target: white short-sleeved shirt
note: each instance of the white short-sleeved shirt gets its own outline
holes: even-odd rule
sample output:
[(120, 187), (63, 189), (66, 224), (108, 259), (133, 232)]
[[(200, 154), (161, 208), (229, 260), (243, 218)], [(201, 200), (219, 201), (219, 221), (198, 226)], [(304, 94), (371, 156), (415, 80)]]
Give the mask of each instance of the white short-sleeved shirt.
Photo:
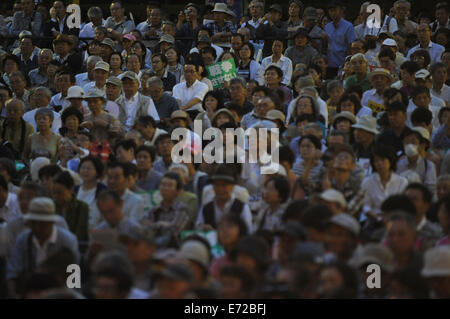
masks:
[[(186, 82), (179, 83), (173, 87), (173, 97), (176, 99), (181, 101), (181, 105), (183, 106), (196, 97), (202, 101), (204, 97), (209, 90), (208, 85), (196, 80), (191, 87), (188, 88), (186, 85)], [(203, 111), (201, 104), (202, 103), (198, 103), (187, 110), (194, 110)]]
[(273, 64), (279, 67), (283, 72), (283, 80), (280, 82), (287, 86), (290, 85), (291, 79), (293, 72), (293, 68), (292, 61), (287, 57), (283, 55), (281, 55), (280, 59), (275, 63), (272, 59), (272, 55), (263, 59), (261, 63), (260, 74), (258, 78), (259, 79), (259, 83), (260, 85), (264, 85), (264, 74), (266, 69), (269, 65)]

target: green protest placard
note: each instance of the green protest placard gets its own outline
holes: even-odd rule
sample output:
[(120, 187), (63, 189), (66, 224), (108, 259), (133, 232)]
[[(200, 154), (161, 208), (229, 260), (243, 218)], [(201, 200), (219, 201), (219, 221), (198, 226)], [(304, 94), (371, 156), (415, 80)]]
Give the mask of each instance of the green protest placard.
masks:
[(181, 232), (181, 238), (182, 240), (188, 236), (194, 234), (195, 234), (199, 235), (203, 237), (210, 243), (211, 247), (211, 252), (214, 257), (220, 257), (224, 255), (225, 254), (224, 249), (218, 242), (217, 233), (215, 230), (211, 231), (189, 230)]
[(221, 87), (223, 83), (237, 77), (236, 67), (234, 61), (231, 57), (230, 59), (219, 62), (206, 67), (208, 72), (208, 77), (211, 81), (214, 89)]

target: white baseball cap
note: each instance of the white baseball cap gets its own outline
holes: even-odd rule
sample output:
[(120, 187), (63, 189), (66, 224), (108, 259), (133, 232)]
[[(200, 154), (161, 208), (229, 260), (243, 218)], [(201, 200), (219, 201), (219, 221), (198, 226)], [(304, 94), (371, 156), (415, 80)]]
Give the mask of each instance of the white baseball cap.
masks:
[(398, 46), (395, 40), (390, 38), (388, 38), (384, 40), (382, 44), (382, 45), (389, 46), (398, 47)]
[(415, 74), (415, 79), (425, 79), (429, 77), (430, 76), (430, 72), (429, 71), (425, 69), (422, 69), (418, 71)]
[(66, 99), (77, 98), (83, 99), (85, 97), (85, 93), (82, 87), (78, 86), (73, 86), (68, 89), (68, 93)]
[(347, 207), (347, 202), (345, 198), (342, 193), (334, 189), (329, 189), (321, 193), (320, 198), (326, 201), (330, 202), (334, 202), (340, 204), (343, 208)]

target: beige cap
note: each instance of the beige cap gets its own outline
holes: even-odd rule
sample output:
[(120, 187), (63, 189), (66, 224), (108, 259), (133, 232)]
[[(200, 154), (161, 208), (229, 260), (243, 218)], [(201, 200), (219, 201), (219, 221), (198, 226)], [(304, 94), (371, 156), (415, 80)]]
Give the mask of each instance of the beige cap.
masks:
[(188, 114), (184, 111), (180, 110), (175, 110), (177, 111), (172, 112), (170, 119), (173, 120), (179, 118), (187, 120), (189, 118)]
[(392, 82), (393, 79), (390, 73), (387, 69), (381, 68), (375, 68), (369, 75), (369, 80), (371, 81), (374, 76), (379, 75), (384, 75), (386, 77)]
[(110, 65), (106, 62), (102, 61), (100, 61), (95, 64), (94, 70), (102, 70), (109, 73), (110, 69)]
[(127, 79), (131, 79), (131, 80), (139, 82), (138, 76), (135, 72), (131, 71), (128, 71), (124, 72), (122, 77), (122, 81), (127, 78)]
[(280, 120), (283, 124), (284, 122), (285, 124), (286, 118), (282, 111), (276, 110), (271, 110), (269, 111), (268, 111), (265, 117), (266, 119), (274, 121), (276, 120)]

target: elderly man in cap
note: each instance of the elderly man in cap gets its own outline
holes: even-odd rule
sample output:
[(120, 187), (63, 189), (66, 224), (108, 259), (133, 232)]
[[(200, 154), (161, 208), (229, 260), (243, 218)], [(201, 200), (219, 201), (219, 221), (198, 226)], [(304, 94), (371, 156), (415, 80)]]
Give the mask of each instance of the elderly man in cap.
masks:
[(229, 42), (231, 35), (237, 32), (236, 26), (231, 22), (225, 20), (230, 11), (228, 9), (227, 4), (218, 2), (215, 5), (213, 10), (214, 22), (205, 25), (210, 31), (212, 35), (211, 40), (218, 45), (222, 47), (229, 47)]
[(220, 218), (225, 214), (238, 214), (245, 222), (251, 234), (253, 228), (252, 217), (250, 209), (248, 205), (236, 198), (233, 192), (236, 181), (236, 174), (233, 168), (226, 164), (221, 164), (216, 169), (212, 177), (212, 181), (215, 197), (212, 201), (205, 203), (199, 212), (197, 220), (197, 227), (204, 228), (215, 229)]
[(429, 250), (425, 253), (425, 263), (424, 267), (421, 272), (422, 276), (427, 279), (433, 293), (432, 297), (438, 299), (450, 299), (450, 246), (439, 246), (441, 247), (436, 247)]
[(106, 82), (109, 76), (110, 66), (108, 63), (102, 61), (98, 61), (100, 62), (97, 62), (94, 68), (94, 81), (91, 82), (85, 85), (83, 88), (85, 92), (89, 91), (91, 89), (95, 88), (103, 92), (105, 92), (105, 88)]
[(22, 283), (26, 279), (25, 275), (31, 273), (50, 256), (64, 248), (69, 249), (76, 257), (77, 261), (79, 258), (78, 243), (76, 237), (69, 231), (54, 225), (58, 220), (55, 210), (54, 202), (50, 198), (44, 197), (36, 197), (30, 202), (29, 211), (24, 217), (29, 224), (31, 230), (27, 230), (20, 234), (11, 253), (11, 257), (8, 264), (7, 275), (6, 277), (9, 282), (9, 287), (13, 297), (17, 293), (16, 287), (21, 289), (16, 285)]
[(385, 90), (389, 88), (392, 83), (392, 77), (389, 71), (381, 68), (377, 68), (372, 71), (369, 75), (369, 80), (373, 88), (373, 89), (364, 92), (361, 101), (362, 105), (370, 108), (376, 114), (384, 110), (386, 106), (384, 105), (383, 94)]
[(105, 38), (100, 44), (100, 54), (99, 54), (103, 61), (109, 61), (112, 54), (112, 53), (116, 51), (115, 45), (113, 40), (109, 38)]
[(121, 40), (124, 34), (129, 34), (134, 28), (135, 30), (135, 25), (134, 21), (125, 16), (125, 9), (121, 0), (112, 0), (110, 7), (111, 16), (107, 18), (107, 19), (104, 25), (107, 28), (108, 36), (116, 40)]
[(137, 74), (132, 71), (126, 71), (122, 77), (123, 94), (115, 101), (119, 107), (119, 119), (127, 131), (131, 129), (136, 119), (142, 115), (151, 115), (156, 121), (160, 121), (160, 118), (154, 104), (152, 99), (139, 93), (139, 80)]
[(84, 122), (79, 125), (89, 129), (92, 135), (93, 141), (104, 142), (112, 142), (116, 138), (123, 135), (125, 133), (122, 125), (117, 118), (103, 110), (103, 107), (106, 102), (106, 98), (105, 93), (95, 88), (94, 88), (86, 92), (85, 99), (91, 112), (84, 117)]
[(431, 60), (429, 65), (432, 65), (438, 62), (441, 62), (441, 56), (445, 49), (442, 45), (435, 43), (431, 41), (431, 29), (429, 25), (423, 23), (417, 26), (417, 33), (419, 44), (413, 47), (409, 50), (407, 55), (407, 59), (410, 59), (412, 54), (416, 51), (420, 49), (427, 50), (430, 55)]
[[(7, 254), (10, 255), (13, 248), (18, 237), (23, 231), (27, 230), (25, 216), (29, 211), (30, 204), (33, 198), (45, 196), (46, 192), (43, 187), (36, 183), (32, 182), (26, 182), (21, 185), (17, 195), (17, 200), (21, 214), (10, 221), (6, 224), (5, 229), (7, 237), (7, 242), (8, 248)], [(55, 223), (55, 225), (63, 228), (68, 229), (67, 223), (63, 217), (59, 215), (57, 215), (58, 220)]]
[(329, 221), (328, 232), (326, 238), (326, 245), (329, 251), (336, 261), (346, 263), (353, 255), (357, 246), (361, 227), (358, 221), (352, 216), (346, 213), (341, 213), (333, 216)]
[(288, 36), (287, 25), (285, 21), (281, 21), (283, 11), (281, 6), (278, 4), (274, 4), (269, 8), (269, 12), (264, 15), (256, 29), (256, 37), (259, 39), (264, 39), (263, 53), (263, 57), (269, 56), (271, 52), (274, 39), (286, 39)]
[(302, 63), (308, 65), (310, 65), (313, 57), (319, 54), (316, 49), (312, 47), (310, 43), (311, 41), (309, 34), (307, 29), (303, 28), (299, 28), (296, 32), (293, 37), (294, 45), (287, 48), (285, 52), (285, 56), (291, 59), (293, 66), (298, 65), (296, 64)]
[(121, 80), (114, 76), (110, 76), (106, 81), (105, 87), (106, 99), (107, 97), (107, 102), (104, 108), (105, 110), (116, 118), (118, 118), (119, 114), (119, 109), (118, 104), (114, 102), (119, 98), (122, 93), (122, 84)]
[(75, 78), (76, 80), (76, 85), (82, 87), (87, 84), (93, 81), (94, 81), (94, 69), (97, 62), (102, 61), (102, 59), (100, 56), (92, 55), (90, 56), (89, 56), (86, 62), (86, 64), (87, 72), (81, 73), (76, 74)]
[(343, 4), (338, 0), (333, 0), (328, 6), (328, 12), (332, 21), (325, 26), (324, 30), (326, 33), (326, 38), (328, 41), (328, 62), (330, 74), (336, 74), (339, 67), (344, 64), (345, 57), (350, 50), (351, 43), (355, 40), (355, 35), (353, 25), (343, 18), (344, 12)]

